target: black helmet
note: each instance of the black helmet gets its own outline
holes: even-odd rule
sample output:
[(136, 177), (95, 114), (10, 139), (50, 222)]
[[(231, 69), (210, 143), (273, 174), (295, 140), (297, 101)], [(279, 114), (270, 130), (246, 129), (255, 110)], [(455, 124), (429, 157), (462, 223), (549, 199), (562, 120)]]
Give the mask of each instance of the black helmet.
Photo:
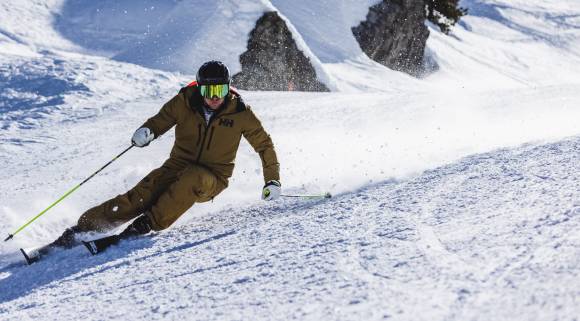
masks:
[(229, 85), (231, 80), (229, 70), (222, 62), (218, 61), (208, 61), (201, 66), (198, 71), (196, 77), (197, 83), (200, 85), (225, 84)]

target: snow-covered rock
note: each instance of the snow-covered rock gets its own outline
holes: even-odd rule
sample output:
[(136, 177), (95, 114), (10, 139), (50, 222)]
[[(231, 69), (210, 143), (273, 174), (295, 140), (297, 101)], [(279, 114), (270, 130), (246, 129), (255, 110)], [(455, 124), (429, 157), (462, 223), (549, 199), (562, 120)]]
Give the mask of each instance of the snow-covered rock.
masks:
[(371, 7), (365, 21), (352, 29), (354, 35), (364, 52), (372, 59), (394, 70), (402, 71), (414, 75), (421, 75), (424, 71), (424, 54), (429, 31), (425, 23), (426, 18), (425, 5), (422, 1), (408, 0), (399, 1), (383, 0), (378, 4)]
[(243, 70), (234, 75), (232, 80), (235, 86), (247, 90), (307, 91), (328, 91), (327, 87), (319, 81), (311, 62), (297, 46), (292, 34), (284, 21), (276, 11), (266, 13), (256, 22), (256, 26), (250, 34), (248, 42), (248, 50), (240, 55), (240, 60)]

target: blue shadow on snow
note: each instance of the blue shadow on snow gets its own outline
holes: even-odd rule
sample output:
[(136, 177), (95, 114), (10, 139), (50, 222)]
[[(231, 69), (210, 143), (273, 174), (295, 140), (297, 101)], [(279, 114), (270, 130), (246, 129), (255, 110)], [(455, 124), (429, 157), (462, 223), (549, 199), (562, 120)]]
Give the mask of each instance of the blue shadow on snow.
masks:
[[(0, 273), (11, 273), (8, 277), (0, 280), (0, 303), (8, 302), (27, 295), (37, 289), (48, 285), (53, 282), (60, 281), (73, 276), (72, 281), (130, 264), (134, 262), (142, 261), (161, 254), (185, 250), (194, 247), (235, 234), (235, 231), (228, 231), (200, 240), (179, 245), (157, 253), (133, 259), (127, 258), (128, 254), (149, 247), (154, 243), (154, 239), (150, 237), (144, 237), (132, 240), (122, 241), (117, 248), (113, 247), (107, 251), (95, 256), (91, 256), (84, 246), (78, 246), (70, 250), (57, 250), (50, 256), (27, 267), (23, 259), (22, 264), (11, 264), (0, 269)], [(0, 308), (0, 314), (4, 312)], [(130, 248), (125, 247), (130, 244)]]

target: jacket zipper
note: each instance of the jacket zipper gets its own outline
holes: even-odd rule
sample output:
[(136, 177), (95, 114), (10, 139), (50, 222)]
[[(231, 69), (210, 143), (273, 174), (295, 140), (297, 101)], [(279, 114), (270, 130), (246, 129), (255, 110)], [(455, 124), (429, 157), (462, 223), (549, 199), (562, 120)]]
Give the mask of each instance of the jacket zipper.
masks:
[[(231, 113), (216, 115), (217, 116), (211, 118), (207, 124), (206, 126), (204, 116), (200, 113), (205, 129), (202, 141), (196, 161), (196, 163), (199, 163), (203, 151), (203, 147), (205, 144), (206, 139), (208, 130), (210, 126), (214, 120), (226, 115), (236, 114), (235, 113)], [(210, 138), (207, 148), (209, 150), (210, 145), (212, 140), (214, 127), (212, 127)], [(201, 131), (201, 124), (199, 124), (199, 128)], [(199, 137), (198, 140), (199, 142)]]
[(202, 124), (200, 124), (202, 123), (198, 124), (198, 135), (197, 146), (199, 146), (201, 141), (202, 129), (201, 130)]
[(205, 144), (207, 133), (207, 126), (206, 129), (204, 132), (203, 138), (200, 147), (199, 145), (199, 150), (198, 155), (196, 161), (196, 163), (199, 163), (203, 150), (203, 147)]
[(214, 132), (215, 126), (212, 126), (211, 129), (210, 135), (207, 147), (207, 151), (208, 149), (209, 151), (210, 147), (212, 140)]
[[(199, 151), (198, 156), (196, 160), (197, 163), (199, 163), (203, 151), (203, 147), (205, 144), (206, 139), (208, 131), (209, 128), (214, 119), (214, 117), (212, 117), (211, 119), (210, 117), (209, 123), (206, 124), (208, 125), (205, 125), (205, 129), (201, 145)], [(205, 119), (203, 119), (203, 115), (202, 117), (204, 124), (205, 124)], [(211, 141), (211, 138), (210, 139)]]

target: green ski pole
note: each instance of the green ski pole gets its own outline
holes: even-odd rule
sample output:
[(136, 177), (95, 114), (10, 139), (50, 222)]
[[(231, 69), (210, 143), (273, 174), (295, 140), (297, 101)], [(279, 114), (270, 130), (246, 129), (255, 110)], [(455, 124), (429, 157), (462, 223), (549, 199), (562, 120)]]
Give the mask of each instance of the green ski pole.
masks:
[(296, 198), (314, 199), (319, 198), (330, 198), (333, 196), (328, 192), (324, 194), (310, 195), (288, 195), (284, 194), (280, 195), (281, 197)]
[(11, 234), (4, 240), (5, 242), (13, 238), (17, 234), (53, 207), (75, 191), (81, 186), (92, 178), (112, 163), (119, 158), (128, 151), (136, 145), (131, 145), (118, 155), (102, 167), (87, 178), (79, 184), (67, 192), (61, 197), (44, 210), (34, 217)]

